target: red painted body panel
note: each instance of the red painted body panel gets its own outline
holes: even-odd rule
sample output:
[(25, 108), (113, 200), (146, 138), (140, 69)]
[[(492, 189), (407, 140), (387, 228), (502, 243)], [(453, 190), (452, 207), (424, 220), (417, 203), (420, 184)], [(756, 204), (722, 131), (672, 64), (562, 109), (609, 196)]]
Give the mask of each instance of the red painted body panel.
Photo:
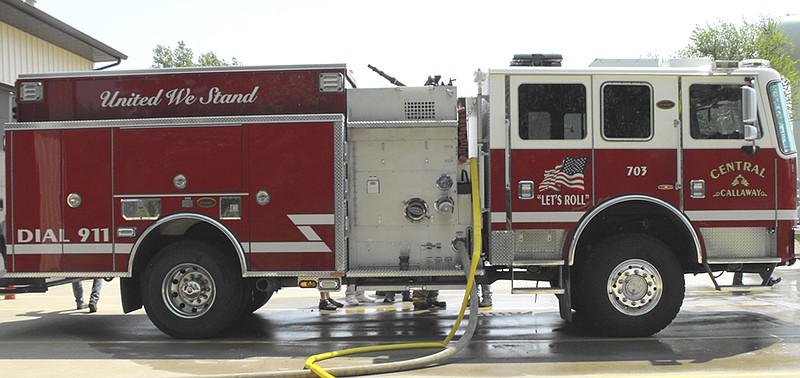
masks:
[[(61, 164), (62, 154), (62, 130), (44, 130), (40, 131), (21, 131), (10, 134), (7, 142), (10, 159), (7, 172), (9, 199), (7, 213), (11, 217), (8, 230), (9, 243), (15, 246), (10, 252), (9, 270), (19, 272), (54, 272), (63, 270), (63, 260), (60, 252), (61, 247), (58, 235), (63, 228), (62, 213), (63, 196)], [(22, 253), (26, 245), (33, 243), (42, 244), (55, 253), (45, 254), (36, 254)]]
[[(141, 236), (156, 220), (125, 220), (120, 212), (122, 198), (161, 198), (161, 217), (178, 213), (202, 214), (214, 219), (231, 232), (247, 253), (248, 270), (281, 271), (331, 271), (335, 267), (334, 186), (334, 122), (323, 122), (251, 124), (243, 117), (240, 124), (213, 125), (199, 118), (196, 126), (186, 120), (176, 127), (163, 120), (152, 126), (145, 118), (269, 115), (291, 120), (292, 115), (345, 114), (346, 92), (319, 92), (320, 73), (347, 74), (344, 67), (333, 67), (208, 71), (154, 71), (150, 73), (88, 74), (82, 77), (54, 75), (32, 79), (44, 83), (44, 101), (18, 104), (18, 122), (53, 122), (45, 128), (7, 130), (9, 158), (7, 164), (8, 184), (9, 243), (12, 247), (7, 259), (9, 272), (127, 272), (135, 238), (118, 238), (115, 231), (120, 227), (135, 228)], [(221, 219), (220, 197), (240, 198), (240, 218)], [(122, 118), (125, 126), (93, 124), (89, 128), (67, 127), (55, 121), (101, 120)], [(273, 198), (266, 207), (255, 204), (256, 191), (267, 190)], [(172, 179), (180, 173), (189, 180), (186, 189), (176, 189)], [(72, 192), (81, 195), (81, 206), (68, 207), (67, 196)]]
[(684, 192), (685, 210), (732, 210), (736, 209), (745, 210), (775, 210), (776, 202), (776, 175), (775, 166), (777, 157), (774, 150), (762, 150), (752, 157), (739, 150), (710, 149), (706, 150), (684, 150), (684, 160), (691, 163), (684, 164), (684, 172), (685, 182), (687, 189), (691, 180), (704, 180), (706, 184), (706, 196), (702, 199), (691, 198), (689, 189)]
[[(519, 198), (519, 189), (518, 185), (512, 185), (512, 209), (514, 213), (521, 212), (552, 211), (586, 211), (592, 207), (592, 199), (593, 165), (591, 161), (592, 150), (532, 150), (518, 149), (512, 151), (511, 164), (512, 183), (517, 183), (524, 180), (529, 180), (535, 183), (535, 198), (530, 200), (523, 200)], [(582, 179), (573, 180), (571, 184), (564, 184), (558, 178), (550, 185), (545, 184), (548, 173), (564, 163), (566, 157), (581, 159), (585, 159), (582, 171)], [(514, 223), (516, 228), (518, 222), (516, 219)], [(522, 229), (528, 227), (523, 225)]]
[[(243, 186), (242, 131), (241, 125), (229, 127), (177, 127), (130, 129), (122, 129), (117, 132), (115, 154), (115, 195), (137, 194), (173, 194), (242, 192)], [(186, 189), (176, 189), (172, 180), (179, 174), (183, 174), (188, 181)]]
[[(335, 210), (334, 199), (334, 132), (332, 122), (320, 123), (260, 124), (247, 126), (248, 153), (250, 158), (249, 172), (250, 180), (249, 193), (254, 194), (262, 190), (268, 191), (271, 199), (268, 204), (261, 206), (252, 201), (247, 202), (251, 213), (250, 233), (251, 249), (249, 259), (252, 270), (333, 270), (335, 261), (335, 241), (333, 218)], [(308, 224), (290, 219), (288, 215), (316, 215), (324, 219), (330, 219), (329, 224)], [(322, 241), (330, 252), (316, 252), (312, 249), (304, 249), (302, 243)], [(297, 248), (297, 253), (281, 253), (275, 243), (291, 243), (292, 248)], [(313, 240), (302, 233), (299, 226), (308, 226), (321, 240)]]
[(19, 103), (17, 113), (19, 122), (178, 117), (237, 115), (304, 114), (341, 113), (345, 105), (345, 92), (319, 93), (319, 76), (322, 72), (347, 74), (344, 67), (281, 69), (171, 72), (159, 70), (144, 74), (120, 74), (88, 75), (84, 77), (53, 77), (22, 79), (44, 82), (44, 101), (35, 103)]
[(595, 150), (594, 169), (596, 203), (600, 203), (623, 194), (641, 194), (661, 199), (678, 208), (680, 193), (675, 184), (678, 179), (677, 166), (677, 149), (635, 149), (601, 150)]
[(112, 249), (112, 235), (113, 231), (112, 214), (112, 153), (111, 149), (112, 129), (71, 129), (63, 131), (63, 172), (64, 187), (63, 194), (65, 198), (71, 193), (78, 193), (81, 198), (81, 205), (74, 208), (64, 205), (64, 238), (64, 271), (100, 271), (105, 272), (113, 270)]

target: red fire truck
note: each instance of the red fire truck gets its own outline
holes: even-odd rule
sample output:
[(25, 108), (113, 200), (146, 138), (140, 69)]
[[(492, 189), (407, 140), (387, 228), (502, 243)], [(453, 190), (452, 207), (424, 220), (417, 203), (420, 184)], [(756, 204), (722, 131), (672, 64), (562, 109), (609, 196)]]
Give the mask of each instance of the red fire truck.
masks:
[[(512, 293), (558, 295), (562, 318), (570, 320), (574, 312), (592, 313), (587, 319), (607, 334), (642, 336), (660, 331), (674, 319), (684, 299), (684, 274), (708, 274), (717, 289), (730, 289), (714, 280), (716, 271), (767, 273), (795, 261), (794, 228), (797, 223), (796, 150), (779, 75), (759, 60), (728, 64), (707, 60), (597, 60), (591, 68), (561, 68), (559, 56), (519, 55), (511, 67), (477, 72), (478, 94), (460, 99), (452, 85), (357, 89), (344, 65), (178, 69), (25, 75), (16, 82), (16, 120), (5, 126), (7, 218), (0, 281), (6, 292), (46, 291), (50, 284), (88, 277), (120, 278), (124, 312), (144, 308), (158, 329), (176, 337), (209, 337), (227, 328), (242, 314), (259, 309), (279, 288), (300, 286), (335, 292), (345, 284), (368, 290), (454, 289), (466, 284), (467, 250), (476, 242), (483, 248), (479, 281), (511, 280)], [(474, 241), (472, 201), (480, 201), (483, 237)], [(471, 175), (466, 159), (477, 159), (479, 175)], [(470, 191), (472, 180), (479, 180), (480, 194)]]

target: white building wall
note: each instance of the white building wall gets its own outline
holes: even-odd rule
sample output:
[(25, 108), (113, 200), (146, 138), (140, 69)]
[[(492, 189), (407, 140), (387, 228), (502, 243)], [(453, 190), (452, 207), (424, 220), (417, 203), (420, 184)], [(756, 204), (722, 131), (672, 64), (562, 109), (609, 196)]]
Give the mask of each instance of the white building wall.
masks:
[[(0, 118), (0, 126), (8, 121), (9, 110), (9, 89), (13, 89), (14, 82), (19, 74), (89, 70), (93, 69), (93, 62), (11, 26), (0, 22), (0, 88), (3, 92), (0, 96)], [(0, 223), (5, 219), (5, 193), (6, 189), (5, 168), (5, 153), (4, 149), (0, 153), (0, 200), (2, 204), (0, 211)]]
[(0, 23), (0, 83), (12, 86), (19, 74), (89, 70), (93, 69), (93, 62), (43, 40), (26, 33), (5, 23)]

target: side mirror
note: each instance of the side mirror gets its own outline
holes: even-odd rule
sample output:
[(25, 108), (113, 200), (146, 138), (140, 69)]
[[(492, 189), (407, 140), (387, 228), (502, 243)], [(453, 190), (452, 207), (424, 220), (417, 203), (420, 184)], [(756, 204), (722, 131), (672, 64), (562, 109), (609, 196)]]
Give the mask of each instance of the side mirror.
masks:
[(741, 86), (742, 102), (742, 119), (743, 123), (750, 125), (756, 125), (758, 120), (757, 115), (757, 93), (755, 89), (751, 87), (747, 86)]
[(744, 140), (747, 141), (755, 141), (758, 137), (758, 129), (753, 125), (749, 124), (745, 124), (744, 127)]

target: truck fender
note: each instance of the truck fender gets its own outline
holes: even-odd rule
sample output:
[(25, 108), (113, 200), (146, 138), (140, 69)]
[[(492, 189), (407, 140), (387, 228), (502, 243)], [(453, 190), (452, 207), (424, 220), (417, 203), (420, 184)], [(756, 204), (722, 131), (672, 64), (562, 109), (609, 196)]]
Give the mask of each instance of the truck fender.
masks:
[(601, 204), (588, 213), (583, 216), (575, 230), (569, 243), (568, 258), (568, 265), (573, 267), (578, 244), (584, 231), (593, 220), (605, 210), (615, 205), (631, 201), (640, 201), (652, 203), (668, 211), (677, 219), (682, 223), (686, 230), (691, 235), (696, 253), (696, 260), (699, 265), (703, 262), (701, 243), (696, 231), (692, 225), (690, 220), (680, 211), (669, 203), (658, 198), (642, 195), (626, 195), (611, 199)]

